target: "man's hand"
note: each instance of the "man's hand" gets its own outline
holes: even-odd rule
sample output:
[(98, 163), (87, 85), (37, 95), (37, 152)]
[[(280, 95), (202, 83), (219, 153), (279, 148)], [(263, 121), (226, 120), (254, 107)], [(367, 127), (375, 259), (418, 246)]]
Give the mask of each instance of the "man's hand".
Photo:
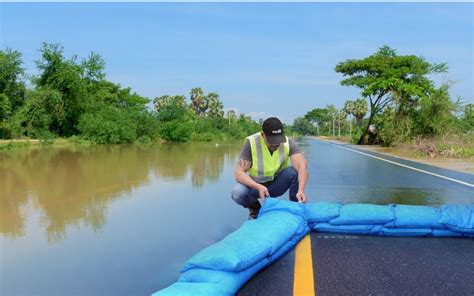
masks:
[(260, 198), (262, 198), (262, 202), (264, 202), (266, 197), (268, 197), (270, 195), (268, 190), (267, 187), (263, 186), (264, 185), (259, 184), (257, 188), (257, 189), (259, 193)]
[(304, 192), (303, 191), (299, 191), (296, 195), (296, 197), (299, 203), (305, 203), (307, 202), (307, 198)]

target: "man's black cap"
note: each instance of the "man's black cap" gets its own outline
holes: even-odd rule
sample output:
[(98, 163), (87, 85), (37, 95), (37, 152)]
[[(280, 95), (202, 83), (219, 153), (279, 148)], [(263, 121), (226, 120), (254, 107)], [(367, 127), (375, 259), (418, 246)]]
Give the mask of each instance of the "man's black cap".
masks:
[(262, 125), (262, 129), (266, 137), (267, 141), (270, 145), (277, 145), (286, 141), (283, 128), (283, 125), (279, 119), (275, 117), (270, 117), (265, 120)]

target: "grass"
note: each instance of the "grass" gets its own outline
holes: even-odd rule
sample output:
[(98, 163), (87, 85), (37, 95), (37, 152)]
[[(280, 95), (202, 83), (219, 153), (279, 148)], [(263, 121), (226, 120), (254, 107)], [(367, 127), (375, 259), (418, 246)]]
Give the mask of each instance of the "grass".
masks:
[(441, 137), (429, 138), (418, 138), (409, 143), (399, 144), (395, 146), (404, 150), (411, 151), (418, 157), (423, 157), (427, 156), (432, 157), (459, 158), (474, 158), (474, 134), (467, 134), (465, 135), (446, 135)]
[(0, 151), (4, 151), (16, 149), (25, 149), (45, 147), (66, 147), (89, 146), (94, 144), (90, 141), (82, 139), (76, 136), (74, 136), (66, 139), (62, 138), (48, 139), (42, 140), (25, 138), (19, 139), (4, 140), (0, 140)]
[[(6, 139), (0, 139), (0, 151), (5, 151), (25, 149), (35, 149), (48, 147), (57, 148), (65, 148), (86, 147), (96, 145), (101, 145), (77, 136), (73, 136), (68, 138), (58, 138), (41, 140), (28, 138), (14, 139), (4, 140)], [(207, 142), (232, 143), (239, 143), (242, 141), (229, 137), (224, 134), (217, 135), (205, 134), (204, 135), (192, 138), (190, 142)], [(166, 141), (162, 139), (157, 139), (156, 141), (146, 140), (139, 140), (132, 144), (112, 144), (115, 145), (128, 145), (149, 146), (166, 143)], [(110, 143), (105, 145), (111, 145)]]

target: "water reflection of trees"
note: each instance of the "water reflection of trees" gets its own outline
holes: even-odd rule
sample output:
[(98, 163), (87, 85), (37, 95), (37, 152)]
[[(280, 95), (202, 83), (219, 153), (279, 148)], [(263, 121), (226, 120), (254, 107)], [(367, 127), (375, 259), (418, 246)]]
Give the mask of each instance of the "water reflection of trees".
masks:
[(365, 203), (385, 205), (390, 204), (423, 205), (427, 205), (436, 206), (452, 202), (454, 201), (449, 198), (449, 194), (445, 191), (437, 189), (406, 187), (391, 187), (369, 186), (341, 185), (322, 185), (310, 183), (307, 193), (311, 200), (339, 202), (344, 204), (349, 203)]
[(441, 205), (445, 203), (443, 192), (439, 192), (439, 190), (434, 189), (428, 190), (430, 189), (416, 188), (405, 187), (403, 188), (395, 188), (385, 189), (385, 194), (382, 196), (378, 196), (374, 203), (373, 199), (372, 201), (373, 203), (382, 204), (382, 205), (394, 203), (392, 204), (418, 205)]
[(217, 181), (224, 167), (226, 157), (233, 157), (237, 151), (235, 148), (229, 150), (229, 146), (219, 145), (216, 146), (208, 143), (201, 143), (197, 142), (192, 144), (182, 144), (184, 143), (170, 144), (161, 146), (161, 152), (156, 160), (157, 164), (155, 167), (155, 174), (163, 178), (174, 179), (182, 179), (190, 175), (193, 187), (202, 187), (206, 180), (213, 182)]
[(115, 146), (61, 149), (57, 148), (13, 151), (0, 153), (2, 189), (0, 193), (0, 233), (12, 237), (24, 235), (25, 219), (21, 210), (30, 200), (33, 207), (41, 211), (43, 216), (41, 221), (46, 230), (49, 240), (61, 239), (66, 234), (66, 226), (84, 224), (95, 230), (101, 229), (105, 223), (107, 205), (114, 200), (149, 182), (150, 172), (159, 179), (184, 180), (189, 177), (193, 187), (202, 187), (206, 181), (217, 181), (224, 167), (226, 157), (234, 157), (237, 150), (232, 150), (233, 156), (226, 147), (216, 146), (206, 143), (162, 145), (150, 148), (142, 148), (135, 146)]

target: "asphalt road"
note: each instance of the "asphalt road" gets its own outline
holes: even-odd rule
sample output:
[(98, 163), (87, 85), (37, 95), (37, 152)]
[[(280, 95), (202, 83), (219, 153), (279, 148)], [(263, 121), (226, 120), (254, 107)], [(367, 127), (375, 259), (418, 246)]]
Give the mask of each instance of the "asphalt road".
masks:
[(363, 202), (379, 204), (397, 203), (402, 204), (437, 205), (446, 204), (469, 204), (474, 202), (474, 188), (450, 180), (414, 170), (418, 169), (466, 183), (474, 184), (474, 175), (440, 168), (371, 152), (363, 151), (363, 153), (411, 167), (412, 169), (401, 166), (354, 152), (346, 149), (354, 149), (354, 146), (340, 145), (314, 140), (307, 140), (299, 144), (301, 145), (309, 162), (309, 181), (305, 191), (311, 200), (335, 201), (344, 203), (357, 202)]
[[(474, 295), (474, 240), (466, 238), (404, 238), (325, 234), (312, 232), (311, 235), (314, 283), (316, 295)], [(474, 188), (468, 185), (474, 183), (474, 175), (448, 170), (361, 150), (365, 155), (347, 149), (355, 149), (351, 146), (336, 145), (321, 141), (307, 140), (300, 143), (309, 162), (310, 178), (306, 191), (311, 200), (327, 200), (345, 203), (352, 202), (366, 202), (380, 204), (394, 203), (405, 204), (438, 205), (447, 203), (464, 204), (474, 203)], [(295, 249), (278, 261), (256, 274), (247, 284), (243, 286), (237, 295), (293, 295), (293, 290)], [(388, 160), (402, 165), (391, 163), (383, 160)]]
[[(312, 245), (313, 273), (316, 295), (474, 295), (474, 240), (463, 238), (416, 238), (382, 237), (327, 234), (311, 232)], [(241, 288), (237, 295), (241, 296), (248, 295), (293, 295), (293, 282), (295, 249), (270, 266), (256, 274), (249, 282)]]

